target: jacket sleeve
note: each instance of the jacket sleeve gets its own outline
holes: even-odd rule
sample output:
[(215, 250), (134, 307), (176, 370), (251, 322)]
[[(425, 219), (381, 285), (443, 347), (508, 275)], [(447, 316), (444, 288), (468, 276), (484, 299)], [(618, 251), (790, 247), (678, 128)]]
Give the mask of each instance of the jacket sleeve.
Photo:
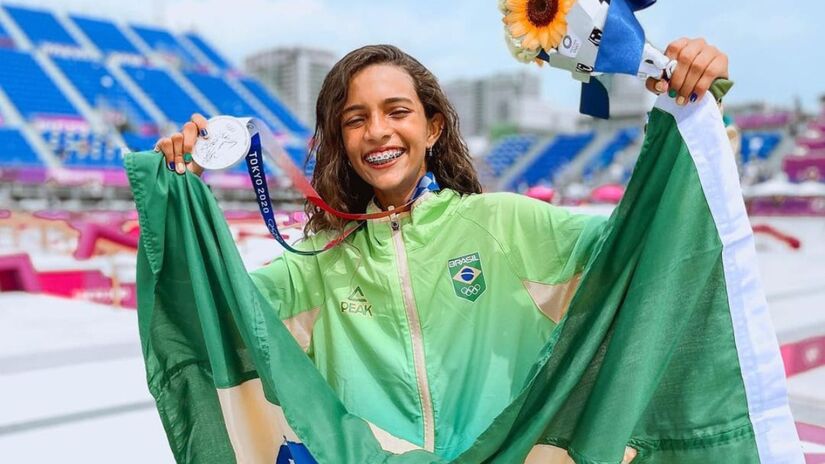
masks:
[(323, 299), (324, 287), (316, 257), (293, 256), (285, 253), (267, 265), (250, 273), (250, 277), (260, 292), (275, 310), (280, 318), (299, 344), (305, 351), (309, 350), (311, 340), (312, 330), (321, 310)]
[(507, 239), (501, 242), (515, 271), (523, 281), (547, 284), (559, 284), (569, 282), (582, 272), (588, 260), (593, 253), (606, 221), (606, 217), (572, 213), (564, 208), (554, 206), (522, 196), (508, 195), (502, 206), (497, 209), (501, 218), (502, 229), (500, 233)]

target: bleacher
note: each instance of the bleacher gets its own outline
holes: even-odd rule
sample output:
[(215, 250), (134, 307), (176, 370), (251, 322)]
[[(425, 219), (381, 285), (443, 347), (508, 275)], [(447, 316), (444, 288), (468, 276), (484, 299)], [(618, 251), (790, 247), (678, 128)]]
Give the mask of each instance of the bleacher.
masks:
[(76, 47), (79, 46), (75, 40), (58, 21), (51, 12), (14, 6), (3, 7), (32, 43), (36, 45), (49, 44), (57, 44)]
[(1, 23), (0, 26), (0, 48), (14, 48), (15, 44), (13, 39), (5, 29)]
[(2, 156), (0, 156), (0, 167), (42, 167), (43, 163), (18, 129), (6, 127), (0, 127), (0, 147), (2, 147)]
[(104, 66), (97, 61), (53, 57), (52, 59), (55, 63), (83, 96), (88, 104), (102, 112), (115, 112), (121, 115), (128, 126), (137, 129), (153, 123), (152, 119), (114, 77), (110, 75)]
[(499, 142), (495, 144), (485, 158), (487, 164), (495, 176), (499, 176), (530, 150), (536, 143), (539, 137), (532, 135), (511, 135), (502, 138)]
[(17, 109), (28, 120), (45, 117), (58, 117), (81, 118), (79, 112), (68, 100), (28, 52), (0, 49), (0, 80), (0, 85)]
[(185, 73), (185, 77), (205, 96), (213, 103), (222, 114), (238, 116), (257, 116), (256, 111), (233, 89), (222, 78), (207, 74), (194, 72)]
[(279, 101), (256, 80), (249, 78), (243, 78), (239, 81), (248, 91), (271, 111), (278, 119), (281, 125), (271, 129), (282, 132), (291, 132), (303, 138), (310, 136), (310, 130), (302, 123)]
[(154, 51), (169, 56), (173, 56), (180, 60), (186, 67), (193, 67), (197, 65), (197, 61), (170, 32), (162, 29), (144, 26), (132, 26), (132, 30)]
[(71, 18), (78, 27), (91, 41), (98, 49), (104, 53), (120, 53), (139, 54), (138, 50), (134, 45), (113, 22), (104, 20), (72, 15)]
[(65, 167), (102, 169), (109, 168), (122, 169), (122, 159), (120, 150), (107, 140), (106, 135), (74, 131), (52, 130), (41, 133), (44, 139), (52, 151)]
[(180, 126), (190, 119), (192, 113), (198, 112), (208, 117), (211, 116), (195, 102), (193, 98), (172, 79), (165, 70), (145, 67), (122, 66), (122, 68), (127, 74), (159, 108), (169, 120)]
[(556, 136), (532, 161), (523, 171), (510, 182), (508, 188), (513, 190), (545, 183), (549, 184), (558, 169), (565, 165), (581, 152), (581, 150), (591, 142), (595, 136), (595, 131), (581, 134), (564, 134)]
[(755, 160), (764, 160), (770, 157), (770, 156), (778, 146), (782, 139), (782, 134), (773, 132), (742, 132), (741, 149), (742, 164), (747, 164)]
[(641, 130), (637, 127), (631, 127), (618, 130), (613, 139), (609, 141), (602, 150), (598, 153), (586, 164), (582, 174), (583, 179), (587, 181), (593, 178), (597, 173), (611, 165), (615, 160), (617, 155), (634, 143), (641, 136)]
[(201, 36), (196, 33), (191, 33), (183, 35), (188, 40), (216, 66), (219, 70), (224, 71), (231, 70), (232, 66), (214, 49), (201, 38)]

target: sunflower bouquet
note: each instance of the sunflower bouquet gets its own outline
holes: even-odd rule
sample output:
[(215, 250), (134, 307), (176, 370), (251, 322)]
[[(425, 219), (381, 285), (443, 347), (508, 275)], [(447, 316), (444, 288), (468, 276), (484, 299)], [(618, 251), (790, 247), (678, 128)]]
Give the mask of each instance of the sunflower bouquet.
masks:
[(586, 114), (605, 118), (609, 117), (609, 105), (607, 98), (611, 74), (624, 74), (635, 75), (641, 78), (670, 76), (676, 64), (660, 51), (646, 42), (644, 31), (635, 16), (635, 12), (650, 6), (657, 0), (499, 0), (498, 5), (503, 17), (506, 44), (514, 57), (521, 62), (542, 64), (546, 62), (553, 67), (570, 71), (574, 78), (583, 83), (581, 111)]

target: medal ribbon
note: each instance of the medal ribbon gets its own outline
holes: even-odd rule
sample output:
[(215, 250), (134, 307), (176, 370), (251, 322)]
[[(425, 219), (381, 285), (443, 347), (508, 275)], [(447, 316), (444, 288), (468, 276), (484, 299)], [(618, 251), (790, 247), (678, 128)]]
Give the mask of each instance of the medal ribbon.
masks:
[[(420, 181), (411, 199), (404, 205), (394, 210), (360, 214), (348, 213), (337, 210), (326, 203), (312, 186), (308, 180), (263, 124), (255, 119), (251, 119), (246, 123), (251, 136), (251, 142), (249, 151), (245, 158), (248, 172), (252, 182), (261, 215), (270, 233), (286, 250), (299, 255), (313, 256), (332, 248), (340, 243), (351, 234), (364, 225), (366, 220), (383, 218), (397, 213), (397, 209), (401, 209), (410, 205), (426, 191), (438, 191), (439, 187), (432, 173), (428, 173)], [(290, 179), (297, 190), (301, 192), (309, 202), (326, 212), (342, 219), (360, 221), (360, 223), (347, 229), (337, 238), (329, 242), (320, 250), (305, 251), (296, 249), (286, 242), (279, 230), (276, 222), (263, 163), (263, 154), (265, 150)]]

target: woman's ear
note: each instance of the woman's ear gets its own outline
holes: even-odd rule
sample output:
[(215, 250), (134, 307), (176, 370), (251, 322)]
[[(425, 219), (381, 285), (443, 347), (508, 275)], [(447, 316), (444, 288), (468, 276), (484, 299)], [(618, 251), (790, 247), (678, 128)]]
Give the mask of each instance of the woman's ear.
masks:
[(445, 119), (442, 113), (435, 113), (428, 121), (428, 133), (427, 144), (430, 148), (436, 143), (440, 136), (442, 132), (444, 124)]

